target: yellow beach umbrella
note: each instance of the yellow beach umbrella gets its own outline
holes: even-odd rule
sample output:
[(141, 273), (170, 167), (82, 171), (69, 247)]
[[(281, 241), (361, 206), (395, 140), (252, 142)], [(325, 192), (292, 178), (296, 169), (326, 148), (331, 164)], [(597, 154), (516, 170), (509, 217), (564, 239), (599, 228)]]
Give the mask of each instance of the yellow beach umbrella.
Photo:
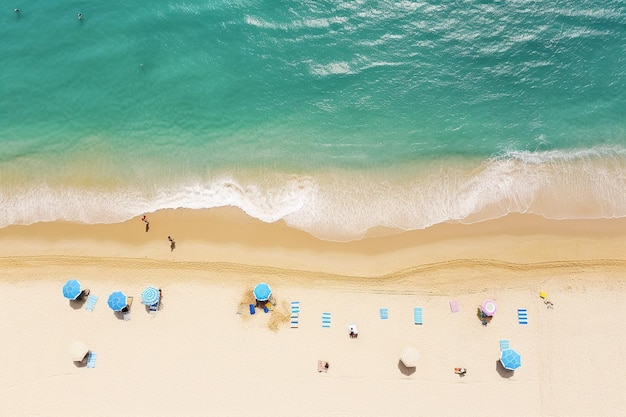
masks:
[(547, 297), (547, 293), (543, 291), (542, 290), (539, 294), (542, 299), (546, 299)]

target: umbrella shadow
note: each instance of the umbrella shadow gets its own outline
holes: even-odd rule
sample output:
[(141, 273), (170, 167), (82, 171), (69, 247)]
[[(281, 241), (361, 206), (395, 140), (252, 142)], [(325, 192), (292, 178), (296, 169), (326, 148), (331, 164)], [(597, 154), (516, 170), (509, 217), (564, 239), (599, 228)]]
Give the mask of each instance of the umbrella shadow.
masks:
[(416, 367), (406, 367), (402, 361), (400, 359), (398, 362), (398, 368), (403, 375), (408, 376), (409, 376), (416, 372)]
[(514, 371), (506, 369), (502, 364), (499, 358), (496, 362), (496, 369), (501, 378), (509, 378), (513, 376), (514, 376)]
[(89, 351), (81, 361), (73, 361), (74, 365), (78, 368), (83, 368), (87, 366), (88, 358), (90, 353)]
[[(161, 302), (159, 302), (156, 310), (157, 312), (162, 310), (163, 307), (163, 303)], [(152, 312), (151, 311), (151, 306), (147, 305), (144, 305), (145, 311), (148, 313)]]
[[(125, 320), (124, 317), (125, 313), (124, 311), (114, 311), (114, 316), (119, 320)], [(128, 313), (131, 311), (129, 310), (125, 312), (127, 313)]]
[(69, 300), (69, 306), (75, 310), (77, 310), (82, 309), (86, 301), (86, 298), (81, 298), (83, 299)]
[(69, 300), (69, 303), (72, 308), (76, 310), (83, 308), (84, 305), (90, 293), (90, 289), (85, 289), (81, 291), (81, 292), (77, 297), (77, 298), (73, 300)]

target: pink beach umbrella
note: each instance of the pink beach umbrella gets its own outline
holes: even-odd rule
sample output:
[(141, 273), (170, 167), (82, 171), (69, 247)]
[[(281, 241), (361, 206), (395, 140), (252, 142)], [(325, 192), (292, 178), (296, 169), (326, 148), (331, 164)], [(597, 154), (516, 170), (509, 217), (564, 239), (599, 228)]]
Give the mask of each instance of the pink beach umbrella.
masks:
[(492, 300), (484, 300), (481, 306), (481, 311), (487, 316), (493, 316), (495, 313), (497, 308), (495, 302)]

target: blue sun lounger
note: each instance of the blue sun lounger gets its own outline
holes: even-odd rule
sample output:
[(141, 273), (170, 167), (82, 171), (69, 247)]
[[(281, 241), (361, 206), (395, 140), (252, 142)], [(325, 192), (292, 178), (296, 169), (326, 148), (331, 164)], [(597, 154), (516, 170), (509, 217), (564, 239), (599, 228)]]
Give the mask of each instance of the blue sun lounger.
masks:
[(503, 340), (500, 340), (500, 350), (502, 351), (510, 348), (510, 344), (509, 340), (505, 339), (501, 339)]
[(322, 328), (330, 328), (331, 322), (331, 313), (327, 312), (323, 312), (322, 315)]
[(528, 318), (527, 309), (519, 309), (517, 310), (518, 314), (518, 322), (520, 325), (524, 325), (528, 324)]
[(388, 319), (388, 309), (386, 308), (381, 308), (380, 311), (380, 318), (384, 320), (384, 319)]
[(423, 324), (422, 307), (414, 307), (414, 323), (417, 325), (421, 325)]
[(254, 315), (255, 313), (255, 305), (253, 304), (249, 304), (249, 310), (251, 315)]
[(298, 328), (299, 326), (299, 322), (300, 302), (298, 301), (292, 301), (291, 304), (291, 311), (290, 324), (291, 328)]
[(98, 296), (94, 295), (89, 295), (85, 304), (84, 308), (88, 311), (93, 311), (93, 310), (95, 307), (96, 303), (98, 300)]
[(97, 354), (96, 352), (90, 352), (89, 355), (87, 362), (87, 368), (95, 368), (96, 364)]

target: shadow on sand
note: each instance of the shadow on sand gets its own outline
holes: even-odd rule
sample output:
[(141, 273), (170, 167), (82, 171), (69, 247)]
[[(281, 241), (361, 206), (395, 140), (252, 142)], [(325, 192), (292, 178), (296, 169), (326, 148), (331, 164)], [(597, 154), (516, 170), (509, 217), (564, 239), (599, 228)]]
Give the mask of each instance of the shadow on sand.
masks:
[(81, 309), (84, 305), (90, 293), (90, 289), (84, 289), (75, 300), (69, 300), (69, 303), (72, 308), (76, 310)]
[(69, 300), (69, 305), (75, 310), (77, 310), (82, 309), (86, 301), (86, 298), (79, 298), (75, 300)]
[(499, 359), (496, 362), (496, 369), (499, 375), (503, 378), (509, 378), (513, 376), (514, 375), (514, 371), (509, 370), (505, 368), (502, 364)]
[(416, 367), (406, 367), (402, 361), (400, 359), (398, 362), (398, 368), (403, 375), (408, 376), (409, 376), (416, 372)]

